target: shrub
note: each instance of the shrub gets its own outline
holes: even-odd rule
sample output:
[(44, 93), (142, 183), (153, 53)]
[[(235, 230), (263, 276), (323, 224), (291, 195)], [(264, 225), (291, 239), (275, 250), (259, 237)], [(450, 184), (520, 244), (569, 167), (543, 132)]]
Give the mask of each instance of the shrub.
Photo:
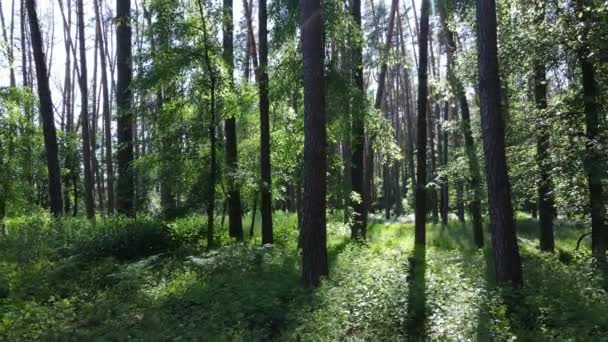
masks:
[(158, 221), (146, 219), (129, 220), (125, 219), (120, 219), (109, 223), (111, 226), (100, 229), (91, 239), (81, 241), (74, 244), (73, 248), (74, 254), (82, 256), (86, 259), (91, 260), (107, 257), (112, 257), (122, 261), (132, 260), (141, 258), (174, 250), (180, 245), (180, 240), (176, 238), (171, 229), (167, 226)]

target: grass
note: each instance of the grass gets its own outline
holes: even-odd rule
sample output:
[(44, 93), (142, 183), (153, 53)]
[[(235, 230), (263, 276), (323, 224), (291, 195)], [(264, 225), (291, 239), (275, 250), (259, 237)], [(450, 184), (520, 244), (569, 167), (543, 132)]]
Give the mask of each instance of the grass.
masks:
[[(397, 223), (377, 223), (370, 227), (368, 244), (350, 243), (348, 227), (330, 219), (328, 244), (331, 276), (314, 292), (300, 287), (300, 257), (296, 247), (297, 227), (294, 214), (276, 213), (275, 218), (276, 246), (263, 249), (256, 240), (240, 244), (228, 244), (223, 230), (217, 234), (224, 246), (207, 253), (199, 243), (203, 217), (181, 218), (167, 226), (148, 220), (127, 223), (125, 227), (142, 226), (146, 229), (118, 229), (120, 222), (101, 222), (94, 228), (81, 221), (52, 222), (47, 219), (16, 220), (9, 223), (9, 236), (0, 239), (0, 341), (44, 340), (134, 340), (145, 341), (166, 340), (245, 341), (268, 340), (302, 341), (333, 340), (481, 340), (605, 340), (608, 335), (608, 298), (605, 276), (589, 260), (587, 240), (581, 253), (572, 252), (582, 229), (561, 223), (556, 230), (556, 246), (563, 251), (553, 254), (540, 253), (537, 248), (536, 223), (524, 217), (517, 220), (526, 287), (517, 293), (495, 287), (491, 249), (477, 250), (473, 245), (469, 226), (451, 222), (448, 226), (428, 225), (427, 248), (413, 248), (413, 225)], [(121, 245), (140, 238), (149, 241), (138, 245), (138, 252), (125, 254)], [(174, 240), (170, 245), (154, 239), (165, 239), (167, 233)]]

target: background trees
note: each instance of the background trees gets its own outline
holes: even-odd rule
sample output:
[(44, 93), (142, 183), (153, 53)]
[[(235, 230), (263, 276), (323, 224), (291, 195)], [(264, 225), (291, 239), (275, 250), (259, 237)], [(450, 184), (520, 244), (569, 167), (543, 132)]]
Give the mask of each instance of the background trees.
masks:
[[(514, 215), (523, 214), (539, 218), (538, 244), (542, 250), (557, 251), (554, 226), (574, 222), (590, 227), (595, 257), (603, 258), (606, 248), (606, 82), (606, 5), (591, 1), (533, 2), (533, 8), (518, 0), (499, 0), (477, 18), (473, 4), (444, 1), (390, 1), (302, 3), (323, 7), (323, 20), (312, 14), (311, 50), (304, 49), (303, 11), (293, 2), (202, 2), (185, 0), (75, 1), (56, 0), (58, 5), (4, 2), (2, 8), (2, 86), (2, 168), (11, 170), (1, 181), (0, 220), (49, 209), (56, 215), (102, 215), (152, 216), (167, 222), (204, 212), (206, 223), (198, 226), (197, 236), (204, 236), (208, 246), (231, 239), (246, 240), (243, 224), (256, 242), (270, 243), (284, 239), (273, 231), (275, 210), (294, 212), (305, 250), (323, 250), (320, 235), (309, 241), (310, 227), (322, 227), (320, 212), (327, 210), (328, 222), (339, 221), (349, 228), (353, 240), (366, 241), (368, 225), (381, 210), (387, 219), (416, 222), (417, 242), (424, 244), (427, 216), (441, 217), (444, 226), (450, 225), (451, 212), (470, 224), (476, 247), (484, 247), (484, 215), (492, 227), (494, 252), (510, 256), (497, 258), (499, 279), (519, 284)], [(39, 22), (36, 31), (27, 11), (31, 6)], [(326, 128), (326, 143), (316, 146), (322, 126)], [(310, 285), (317, 285), (325, 266), (311, 277)], [(325, 165), (310, 155), (326, 153)], [(308, 68), (322, 74), (310, 80)], [(495, 12), (497, 20), (484, 21)], [(316, 36), (322, 25), (323, 40)], [(312, 196), (321, 202), (311, 206)]]

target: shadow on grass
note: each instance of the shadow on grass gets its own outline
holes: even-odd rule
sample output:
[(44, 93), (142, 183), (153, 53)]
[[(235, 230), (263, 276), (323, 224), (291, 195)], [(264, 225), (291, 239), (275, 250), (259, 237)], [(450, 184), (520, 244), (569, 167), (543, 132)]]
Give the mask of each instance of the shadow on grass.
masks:
[(408, 310), (408, 315), (406, 325), (406, 331), (410, 341), (424, 341), (426, 338), (426, 324), (427, 318), (426, 295), (426, 249), (424, 245), (416, 244), (412, 255), (408, 260), (410, 265), (409, 270), (409, 277)]
[[(143, 338), (150, 336), (161, 339), (210, 340), (277, 340), (289, 334), (294, 322), (306, 319), (320, 304), (317, 291), (304, 289), (301, 285), (301, 274), (299, 265), (301, 257), (296, 251), (276, 250), (255, 259), (251, 265), (221, 267), (211, 275), (205, 274), (204, 270), (185, 275), (183, 280), (174, 280), (175, 291), (158, 302), (150, 304), (151, 310), (147, 311), (137, 331), (144, 331)], [(338, 257), (351, 242), (348, 238), (330, 246), (328, 250), (328, 260), (332, 269), (335, 265)], [(187, 329), (180, 328), (186, 323)]]

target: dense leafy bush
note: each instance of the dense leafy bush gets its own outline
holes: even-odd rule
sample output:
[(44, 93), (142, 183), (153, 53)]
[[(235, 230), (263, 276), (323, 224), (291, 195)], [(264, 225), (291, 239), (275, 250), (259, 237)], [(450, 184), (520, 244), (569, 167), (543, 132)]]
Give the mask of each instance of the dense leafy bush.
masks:
[(161, 222), (152, 220), (145, 219), (131, 220), (124, 219), (114, 221), (110, 226), (106, 226), (99, 230), (99, 232), (90, 239), (77, 242), (73, 247), (73, 252), (87, 259), (96, 259), (106, 257), (112, 257), (124, 261), (137, 259), (173, 250), (179, 245), (179, 241), (169, 227)]

